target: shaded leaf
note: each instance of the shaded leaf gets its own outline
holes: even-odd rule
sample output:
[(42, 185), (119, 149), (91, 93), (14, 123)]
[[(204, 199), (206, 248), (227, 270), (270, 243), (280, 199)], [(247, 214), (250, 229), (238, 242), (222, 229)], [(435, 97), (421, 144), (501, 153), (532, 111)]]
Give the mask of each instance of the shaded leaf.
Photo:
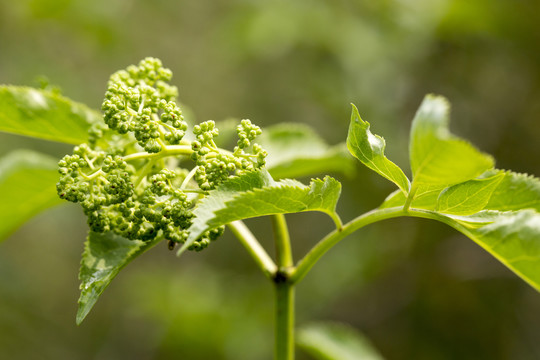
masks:
[(452, 135), (448, 130), (449, 114), (449, 105), (446, 99), (439, 96), (427, 95), (418, 110), (412, 124), (410, 142), (410, 160), (413, 177), (413, 184), (412, 189), (416, 189), (421, 185), (426, 184), (431, 186), (438, 185), (445, 187), (472, 179), (493, 167), (494, 161), (489, 155), (482, 153), (467, 142)]
[(347, 140), (347, 146), (351, 154), (362, 162), (362, 163), (382, 176), (395, 183), (404, 193), (408, 193), (409, 189), (409, 180), (400, 168), (395, 164), (386, 158), (384, 154), (386, 144), (383, 138), (370, 132), (370, 124), (362, 120), (360, 116), (357, 108), (353, 105), (349, 130)]
[(195, 217), (189, 231), (189, 236), (182, 248), (178, 251), (178, 255), (185, 251), (191, 244), (207, 230), (238, 220), (267, 215), (293, 213), (308, 211), (320, 211), (329, 215), (338, 225), (340, 221), (335, 212), (335, 208), (341, 191), (341, 184), (336, 180), (330, 177), (326, 177), (322, 180), (314, 179), (308, 187), (297, 181), (286, 179), (276, 183), (266, 171), (262, 171), (252, 172), (230, 179), (211, 192), (208, 196), (201, 200), (193, 212)]
[(52, 92), (28, 87), (8, 86), (0, 86), (0, 131), (48, 140), (73, 144), (79, 144), (87, 141), (87, 132), (90, 124), (99, 120), (102, 115), (98, 112), (90, 109), (84, 105), (76, 102)]
[(347, 151), (345, 144), (330, 146), (308, 126), (301, 124), (283, 123), (264, 128), (263, 133), (257, 141), (268, 153), (266, 168), (274, 178), (291, 178), (312, 175), (331, 171), (340, 172), (350, 176), (354, 170), (354, 164)]
[(79, 276), (81, 283), (81, 292), (76, 320), (77, 324), (81, 323), (87, 315), (105, 289), (120, 271), (124, 267), (137, 257), (152, 247), (160, 241), (159, 238), (146, 242), (135, 240), (129, 240), (113, 233), (108, 233), (102, 234), (90, 232), (87, 240), (85, 244), (85, 249), (83, 254)]
[(383, 358), (366, 338), (359, 332), (353, 328), (344, 324), (332, 323), (326, 324), (310, 324), (299, 329), (297, 337), (297, 345), (318, 360), (382, 360)]
[(0, 208), (0, 240), (5, 238), (36, 214), (61, 202), (56, 193), (56, 183), (58, 179), (57, 160), (47, 155), (27, 150), (17, 150), (3, 157), (0, 161), (0, 197), (1, 201)]

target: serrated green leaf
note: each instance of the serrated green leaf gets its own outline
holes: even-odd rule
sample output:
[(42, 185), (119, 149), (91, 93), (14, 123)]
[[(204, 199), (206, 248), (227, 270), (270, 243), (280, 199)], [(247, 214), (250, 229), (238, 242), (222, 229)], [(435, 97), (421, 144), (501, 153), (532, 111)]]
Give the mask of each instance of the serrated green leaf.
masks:
[(410, 143), (410, 159), (413, 176), (412, 193), (422, 185), (447, 187), (451, 185), (461, 183), (474, 178), (493, 167), (494, 161), (489, 155), (482, 153), (467, 142), (452, 135), (448, 130), (449, 114), (449, 105), (446, 99), (439, 96), (427, 95), (418, 110), (412, 124)]
[[(478, 211), (485, 210), (512, 211), (530, 208), (540, 212), (540, 180), (529, 175), (494, 169), (487, 172), (480, 177), (445, 189), (435, 186), (420, 186), (410, 208), (433, 210), (455, 214), (471, 214)], [(437, 202), (445, 202), (443, 195), (454, 187), (454, 191), (460, 189), (465, 191), (462, 196), (468, 192), (472, 195), (468, 201), (471, 208), (465, 212), (458, 209), (453, 211), (448, 210), (442, 207), (437, 208)], [(404, 206), (406, 199), (402, 192), (398, 191), (390, 194), (379, 208), (387, 208)], [(477, 191), (483, 191), (483, 194), (476, 194)], [(481, 188), (486, 185), (486, 190)], [(489, 178), (493, 181), (485, 181)]]
[(38, 213), (61, 202), (56, 193), (55, 186), (58, 179), (57, 160), (47, 155), (27, 150), (17, 150), (3, 157), (0, 161), (0, 197), (1, 201), (0, 210), (0, 240), (4, 239), (21, 225)]
[(297, 345), (318, 360), (382, 360), (383, 358), (375, 349), (371, 343), (359, 332), (353, 328), (344, 324), (332, 323), (327, 324), (310, 324), (299, 329), (297, 337)]
[(353, 161), (348, 154), (345, 144), (340, 144), (333, 146), (328, 145), (308, 126), (300, 124), (283, 123), (264, 128), (261, 136), (257, 141), (268, 153), (266, 167), (275, 179), (284, 178), (292, 178), (332, 171), (339, 172), (349, 175), (354, 171)]
[(297, 181), (286, 179), (276, 183), (265, 170), (252, 172), (230, 179), (214, 190), (210, 192), (208, 196), (201, 200), (193, 212), (195, 217), (189, 230), (190, 234), (182, 248), (178, 251), (178, 255), (185, 251), (191, 244), (207, 230), (238, 220), (261, 216), (309, 211), (320, 211), (328, 214), (337, 224), (340, 220), (334, 211), (341, 191), (341, 184), (336, 180), (327, 176), (322, 180), (318, 179), (312, 180), (310, 186), (306, 186)]
[(505, 211), (525, 209), (530, 207), (540, 213), (540, 180), (530, 175), (514, 173), (509, 171), (500, 171), (505, 174), (502, 180), (495, 189), (485, 208), (486, 209)]
[(384, 152), (386, 144), (383, 138), (370, 132), (370, 124), (362, 120), (360, 116), (357, 108), (353, 105), (349, 130), (347, 140), (347, 146), (351, 154), (362, 162), (362, 163), (382, 176), (395, 183), (400, 188), (403, 193), (407, 194), (409, 190), (409, 180), (400, 168), (385, 157)]
[(245, 193), (234, 197), (231, 201), (227, 202), (227, 208), (219, 209), (215, 214), (217, 217), (208, 222), (210, 226), (214, 227), (237, 220), (266, 215), (292, 213), (308, 211), (320, 211), (334, 217), (336, 204), (339, 198), (341, 187), (339, 181), (327, 176), (323, 180), (314, 178), (308, 187), (295, 180), (285, 179), (271, 186), (258, 189), (254, 189), (250, 192)]
[(537, 290), (540, 291), (540, 214), (530, 209), (511, 212), (484, 211), (468, 216), (457, 216), (442, 214), (438, 214), (444, 222), (452, 226), (473, 240)]
[(152, 247), (160, 241), (159, 237), (152, 241), (145, 242), (137, 240), (129, 240), (112, 233), (101, 234), (90, 232), (87, 240), (85, 244), (85, 249), (83, 254), (79, 276), (81, 283), (81, 292), (76, 320), (77, 324), (81, 323), (87, 315), (105, 289), (119, 272), (123, 268), (134, 259)]
[(79, 144), (87, 141), (89, 125), (101, 118), (100, 113), (90, 109), (84, 105), (76, 102), (52, 92), (28, 87), (8, 86), (0, 86), (0, 131), (48, 140), (73, 144)]
[(470, 180), (447, 188), (440, 193), (437, 202), (437, 211), (448, 214), (467, 215), (476, 213), (484, 209), (488, 203), (493, 193), (504, 177), (503, 173), (498, 173), (490, 177)]

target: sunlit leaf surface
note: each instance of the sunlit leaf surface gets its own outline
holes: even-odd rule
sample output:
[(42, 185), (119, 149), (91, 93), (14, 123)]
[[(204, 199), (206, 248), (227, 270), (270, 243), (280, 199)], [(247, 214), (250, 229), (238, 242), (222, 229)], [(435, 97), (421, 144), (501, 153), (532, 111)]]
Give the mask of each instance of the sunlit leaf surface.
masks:
[(179, 251), (179, 255), (196, 240), (201, 234), (210, 229), (238, 220), (267, 215), (292, 213), (308, 211), (320, 211), (326, 213), (337, 222), (335, 209), (341, 190), (341, 184), (336, 180), (330, 177), (322, 179), (314, 179), (308, 187), (297, 181), (287, 179), (275, 182), (266, 171), (249, 172), (244, 175), (230, 179), (213, 191), (199, 203), (194, 211), (195, 217), (189, 230), (190, 234), (186, 242)]
[(347, 145), (350, 152), (354, 156), (369, 168), (375, 171), (384, 177), (393, 182), (400, 188), (403, 193), (408, 193), (409, 189), (409, 181), (401, 169), (395, 164), (386, 158), (384, 152), (386, 144), (383, 138), (370, 132), (370, 124), (362, 120), (356, 107), (353, 105), (349, 130), (347, 140)]
[(87, 140), (87, 132), (90, 124), (98, 120), (102, 117), (99, 112), (92, 110), (86, 106), (52, 92), (28, 87), (8, 86), (0, 86), (0, 131), (54, 141), (73, 144), (80, 144)]

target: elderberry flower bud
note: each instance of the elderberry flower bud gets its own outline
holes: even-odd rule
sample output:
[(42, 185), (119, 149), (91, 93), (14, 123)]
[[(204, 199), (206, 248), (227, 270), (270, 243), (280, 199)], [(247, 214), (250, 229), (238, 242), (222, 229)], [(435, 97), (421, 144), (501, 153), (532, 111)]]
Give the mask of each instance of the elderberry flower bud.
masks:
[[(188, 127), (176, 102), (177, 88), (168, 84), (172, 76), (171, 71), (163, 67), (159, 59), (147, 58), (138, 63), (113, 74), (110, 78), (102, 107), (104, 114), (103, 121), (90, 125), (88, 143), (75, 147), (72, 155), (67, 155), (58, 162), (60, 178), (57, 184), (58, 195), (63, 199), (80, 204), (87, 217), (90, 230), (97, 232), (111, 231), (128, 239), (148, 241), (158, 238), (166, 239), (170, 247), (186, 241), (195, 216), (194, 211), (199, 200), (229, 178), (264, 166), (266, 153), (254, 140), (262, 131), (248, 120), (242, 120), (237, 128), (238, 142), (233, 152), (218, 148), (215, 142), (219, 132), (214, 121), (206, 121), (193, 127), (194, 140), (189, 142), (184, 139)], [(191, 250), (200, 251), (223, 234), (224, 227), (219, 227), (204, 233), (190, 246)]]

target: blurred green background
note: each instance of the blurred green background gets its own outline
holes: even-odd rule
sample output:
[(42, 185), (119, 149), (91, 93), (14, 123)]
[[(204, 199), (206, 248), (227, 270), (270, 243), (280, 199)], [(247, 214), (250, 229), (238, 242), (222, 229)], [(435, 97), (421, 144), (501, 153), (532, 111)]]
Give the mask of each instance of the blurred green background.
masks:
[[(109, 74), (147, 56), (159, 57), (174, 73), (173, 83), (179, 87), (180, 97), (199, 121), (231, 117), (248, 118), (262, 126), (289, 121), (311, 124), (331, 144), (345, 141), (352, 101), (376, 133), (386, 137), (388, 157), (407, 169), (408, 126), (425, 92), (446, 95), (453, 105), (451, 130), (497, 158), (497, 167), (540, 175), (540, 2), (533, 0), (385, 0), (377, 1), (327, 0), (284, 1), (280, 0), (154, 1), (111, 0), (0, 0), (0, 83), (37, 86), (43, 75), (67, 96), (99, 109)], [(0, 245), (0, 359), (271, 359), (273, 340), (273, 290), (238, 243), (229, 234), (202, 253), (191, 253), (178, 260), (162, 245), (134, 262), (117, 277), (80, 328), (74, 325), (78, 294), (77, 274), (86, 228), (85, 220), (77, 206), (63, 205), (34, 218)], [(469, 240), (441, 224), (412, 219), (399, 219), (376, 224), (349, 237), (329, 253), (297, 288), (298, 325), (314, 320), (345, 321), (367, 335), (386, 359), (540, 359), (540, 295)], [(345, 187), (338, 207), (345, 221), (378, 205), (394, 186), (360, 166), (354, 179), (335, 174)], [(288, 215), (297, 259), (333, 226), (322, 214)], [(32, 148), (59, 157), (72, 150), (67, 146), (0, 133), (0, 155), (16, 148)], [(272, 251), (269, 219), (248, 220), (267, 248)]]

